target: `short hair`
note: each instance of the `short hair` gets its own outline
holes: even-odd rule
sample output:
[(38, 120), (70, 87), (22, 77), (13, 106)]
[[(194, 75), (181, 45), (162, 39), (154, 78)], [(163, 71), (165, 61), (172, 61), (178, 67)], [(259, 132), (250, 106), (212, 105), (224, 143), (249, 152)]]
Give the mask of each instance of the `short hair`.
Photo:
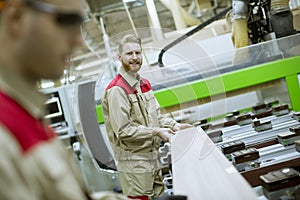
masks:
[(141, 38), (133, 34), (127, 34), (129, 35), (125, 35), (122, 39), (119, 46), (119, 53), (122, 53), (123, 49), (123, 46), (127, 43), (138, 43), (141, 47)]

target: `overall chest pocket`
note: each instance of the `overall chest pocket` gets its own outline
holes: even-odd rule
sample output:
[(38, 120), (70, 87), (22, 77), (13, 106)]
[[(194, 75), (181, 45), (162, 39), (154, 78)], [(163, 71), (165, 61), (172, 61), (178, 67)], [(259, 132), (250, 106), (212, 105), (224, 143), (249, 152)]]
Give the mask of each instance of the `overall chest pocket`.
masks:
[(146, 108), (149, 114), (156, 113), (156, 106), (157, 106), (155, 98), (153, 92), (146, 92), (148, 93), (144, 93), (144, 96)]
[(132, 104), (130, 114), (133, 119), (139, 119), (143, 118), (143, 114), (142, 112), (140, 103), (138, 97), (137, 98), (136, 94), (131, 94), (133, 95), (129, 95), (129, 99), (131, 106)]

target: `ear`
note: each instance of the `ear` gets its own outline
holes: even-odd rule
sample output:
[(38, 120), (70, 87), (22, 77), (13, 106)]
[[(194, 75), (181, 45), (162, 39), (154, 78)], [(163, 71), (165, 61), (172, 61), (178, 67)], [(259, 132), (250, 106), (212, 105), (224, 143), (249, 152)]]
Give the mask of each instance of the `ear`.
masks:
[(4, 10), (3, 11), (4, 22), (6, 25), (7, 30), (10, 35), (14, 38), (19, 37), (22, 33), (23, 24), (25, 20), (24, 21), (24, 16), (25, 10), (24, 6), (20, 0), (8, 0), (7, 5), (6, 5)]
[(121, 63), (122, 61), (122, 57), (120, 53), (118, 55), (118, 59)]

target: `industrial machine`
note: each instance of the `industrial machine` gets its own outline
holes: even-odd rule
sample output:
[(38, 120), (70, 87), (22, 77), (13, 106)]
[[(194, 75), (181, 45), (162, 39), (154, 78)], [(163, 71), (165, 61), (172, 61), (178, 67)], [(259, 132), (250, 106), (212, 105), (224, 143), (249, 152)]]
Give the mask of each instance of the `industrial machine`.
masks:
[[(177, 120), (195, 124), (202, 128), (215, 144), (219, 151), (224, 153), (225, 158), (234, 165), (251, 186), (256, 187), (262, 185), (260, 177), (272, 171), (286, 167), (299, 171), (300, 161), (298, 134), (300, 103), (299, 99), (300, 93), (299, 81), (300, 67), (300, 35), (296, 34), (236, 49), (232, 46), (229, 33), (221, 36), (202, 41), (197, 41), (190, 39), (185, 40), (164, 54), (164, 67), (154, 66), (145, 66), (141, 74), (151, 81), (156, 98), (164, 111)], [(49, 95), (48, 103), (51, 112), (46, 117), (51, 121), (51, 125), (61, 138), (73, 147), (80, 168), (91, 191), (111, 190), (120, 191), (120, 186), (112, 152), (106, 135), (100, 99), (103, 90), (112, 77), (107, 77), (104, 72), (98, 80), (94, 79), (44, 91)], [(166, 144), (160, 148), (162, 167), (167, 167), (172, 159), (170, 155), (171, 144)], [(157, 55), (162, 46), (145, 45), (146, 55)], [(172, 174), (167, 174), (165, 182), (168, 188), (172, 190)], [(235, 62), (238, 56), (239, 62)]]
[(72, 86), (63, 86), (65, 87), (53, 88), (48, 89), (41, 91), (44, 93), (48, 96), (48, 98), (45, 104), (46, 104), (49, 113), (44, 117), (49, 120), (50, 126), (56, 133), (60, 138), (67, 138), (75, 135), (76, 130), (75, 132), (73, 121), (72, 113), (71, 111), (72, 107), (72, 103), (69, 96), (72, 96), (73, 88)]

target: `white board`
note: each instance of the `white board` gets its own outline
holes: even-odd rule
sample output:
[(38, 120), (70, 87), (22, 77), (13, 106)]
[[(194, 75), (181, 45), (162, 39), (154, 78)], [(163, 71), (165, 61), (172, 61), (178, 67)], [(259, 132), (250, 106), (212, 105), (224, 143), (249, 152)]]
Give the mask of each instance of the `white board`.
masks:
[(235, 200), (257, 200), (257, 195), (251, 187), (235, 168), (210, 139), (201, 128), (189, 128), (178, 132), (171, 140), (172, 169), (173, 173), (173, 186), (174, 194), (179, 195), (184, 195), (188, 196), (188, 200), (218, 200), (222, 199)]

